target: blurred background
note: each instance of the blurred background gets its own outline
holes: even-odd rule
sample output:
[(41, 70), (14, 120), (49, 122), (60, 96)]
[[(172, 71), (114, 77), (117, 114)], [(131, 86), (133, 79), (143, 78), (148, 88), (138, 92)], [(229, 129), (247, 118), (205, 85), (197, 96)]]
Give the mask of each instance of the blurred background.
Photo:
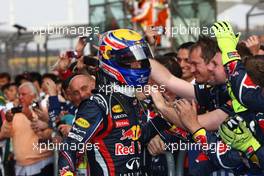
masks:
[(161, 33), (166, 32), (159, 40), (155, 53), (159, 53), (171, 51), (175, 51), (180, 44), (187, 41), (195, 41), (199, 34), (208, 34), (208, 28), (215, 20), (229, 20), (233, 25), (235, 30), (242, 33), (242, 39), (251, 34), (264, 34), (264, 0), (80, 0), (76, 1), (72, 0), (47, 0), (43, 1), (37, 0), (0, 0), (0, 72), (9, 72), (12, 76), (25, 71), (37, 71), (41, 73), (48, 72), (56, 60), (60, 52), (67, 50), (73, 50), (78, 36), (85, 35), (90, 35), (90, 44), (86, 49), (86, 54), (95, 54), (96, 52), (91, 44), (96, 44), (96, 34), (112, 29), (121, 28), (130, 28), (139, 31), (144, 35), (147, 26), (151, 26), (162, 27)]

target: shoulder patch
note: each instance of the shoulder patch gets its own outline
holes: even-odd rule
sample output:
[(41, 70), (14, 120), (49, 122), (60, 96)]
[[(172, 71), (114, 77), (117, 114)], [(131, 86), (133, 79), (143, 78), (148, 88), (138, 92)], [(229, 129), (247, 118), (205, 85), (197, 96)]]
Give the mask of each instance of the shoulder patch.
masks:
[(114, 105), (112, 108), (112, 111), (115, 113), (119, 113), (123, 112), (123, 110), (120, 104), (116, 104), (118, 105)]
[(85, 119), (81, 117), (79, 118), (74, 122), (77, 124), (77, 125), (83, 128), (89, 128), (90, 127), (90, 123)]

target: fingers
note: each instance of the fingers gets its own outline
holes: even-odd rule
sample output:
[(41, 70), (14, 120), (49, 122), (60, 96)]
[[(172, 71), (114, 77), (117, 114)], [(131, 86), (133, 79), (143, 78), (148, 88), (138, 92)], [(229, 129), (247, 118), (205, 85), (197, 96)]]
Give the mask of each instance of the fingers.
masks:
[(255, 43), (259, 43), (259, 38), (255, 35), (252, 36), (251, 37), (250, 35), (249, 40), (251, 40), (251, 42)]
[(229, 22), (223, 21), (222, 23), (225, 29), (228, 31), (232, 32), (233, 31), (231, 26)]
[(59, 130), (63, 135), (63, 136), (67, 136), (71, 129), (71, 126), (66, 124), (61, 124), (61, 126), (60, 124), (58, 128)]
[(152, 26), (148, 27), (147, 28), (145, 34), (148, 36), (152, 37), (156, 36), (161, 35), (157, 29), (156, 29)]
[[(159, 144), (162, 154), (164, 152), (165, 148), (165, 144), (162, 139), (159, 140)], [(160, 137), (159, 136), (159, 138), (160, 138)]]
[(236, 115), (235, 118), (238, 122), (243, 122), (244, 121), (243, 118), (238, 115)]
[(45, 121), (46, 121), (47, 118), (48, 120), (48, 113), (43, 111), (43, 110), (39, 108), (35, 108), (33, 109), (36, 114), (40, 120)]
[(156, 149), (158, 148), (152, 145), (148, 145), (147, 148), (149, 152), (152, 156), (154, 156), (164, 153), (164, 150), (160, 149)]
[(39, 130), (38, 125), (33, 122), (32, 121), (31, 126), (32, 130), (35, 132), (41, 131), (40, 130), (40, 128)]
[(64, 128), (65, 128), (66, 124), (62, 124), (58, 126), (58, 129), (61, 130)]
[(37, 121), (32, 121), (31, 123), (31, 127), (33, 130), (34, 131), (39, 131), (40, 130), (39, 125), (40, 127), (39, 122), (39, 120), (35, 120)]
[(154, 99), (158, 100), (162, 99), (163, 101), (164, 99), (161, 93), (157, 90), (150, 90), (150, 94), (153, 99), (154, 101)]
[(148, 144), (147, 148), (149, 152), (152, 156), (156, 156), (156, 154), (154, 150), (154, 147), (150, 144)]
[(250, 47), (254, 45), (258, 45), (260, 43), (259, 38), (255, 35), (251, 36), (245, 41), (247, 47)]
[(34, 129), (32, 130), (36, 132), (44, 130), (48, 128), (48, 123), (42, 121), (38, 119), (39, 120), (36, 120), (31, 122), (31, 128)]
[(215, 36), (219, 33), (218, 28), (219, 27), (214, 24), (212, 27), (213, 31)]
[(6, 116), (6, 120), (9, 122), (11, 122), (13, 120), (14, 114), (10, 111), (12, 110), (8, 110), (5, 115)]
[(161, 108), (166, 106), (165, 104), (165, 100), (161, 93), (157, 90), (159, 89), (151, 89), (150, 92), (150, 94), (154, 103), (158, 109), (162, 109)]
[(233, 135), (232, 131), (224, 124), (221, 124), (219, 127), (220, 137), (221, 135), (222, 140), (226, 143), (230, 143), (232, 141)]
[[(213, 26), (212, 27), (213, 30), (215, 34), (216, 35), (218, 36), (219, 35), (223, 32), (228, 32), (234, 34), (232, 27), (230, 23), (226, 21), (218, 21), (220, 22), (215, 22)], [(239, 33), (236, 37), (238, 40), (240, 36), (240, 35)]]
[[(1, 128), (1, 132), (5, 134), (8, 134), (10, 133), (12, 129), (12, 125), (9, 123), (4, 122)], [(7, 135), (7, 136), (8, 136), (9, 135)]]
[(223, 29), (219, 23), (217, 22), (215, 22), (212, 28), (215, 34), (215, 35), (219, 35), (221, 32), (222, 30), (223, 32)]
[(192, 106), (193, 111), (197, 114), (197, 109), (195, 101), (196, 100), (192, 100), (191, 104)]
[(152, 138), (148, 145), (148, 147), (147, 147), (151, 155), (155, 156), (164, 152), (165, 148), (165, 144), (164, 143), (160, 137), (160, 136), (157, 135), (153, 138)]
[(244, 121), (243, 118), (239, 117), (241, 116), (236, 115), (236, 116), (230, 118), (226, 123), (229, 127), (229, 128), (233, 128), (237, 127), (239, 123)]
[(184, 118), (188, 117), (185, 115), (186, 109), (186, 102), (185, 101), (187, 100), (181, 99), (179, 100), (177, 100), (174, 105), (176, 113), (180, 116), (181, 119)]
[(57, 143), (63, 142), (62, 141), (62, 137), (58, 135), (52, 138), (52, 142)]
[(180, 115), (182, 111), (182, 106), (180, 102), (183, 101), (181, 99), (179, 100), (174, 101), (174, 109), (178, 115)]
[(37, 115), (37, 116), (41, 116), (41, 115), (43, 111), (42, 110), (38, 108), (35, 108), (33, 109), (34, 111)]
[(185, 99), (181, 99), (174, 102), (174, 106), (175, 110), (178, 115), (181, 122), (185, 129), (189, 130), (190, 132), (194, 132), (201, 127), (200, 123), (198, 122), (198, 118), (196, 110), (196, 105), (194, 101), (190, 102), (189, 101)]
[(192, 106), (188, 100), (184, 99), (179, 99), (181, 100), (177, 100), (174, 102), (174, 106), (179, 113), (182, 113), (184, 111), (189, 110), (193, 107)]

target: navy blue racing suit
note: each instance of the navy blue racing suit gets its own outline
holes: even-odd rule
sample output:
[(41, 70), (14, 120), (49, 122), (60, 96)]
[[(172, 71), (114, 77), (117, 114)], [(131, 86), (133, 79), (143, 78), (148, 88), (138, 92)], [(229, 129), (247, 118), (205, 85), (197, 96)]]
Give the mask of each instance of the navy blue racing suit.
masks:
[[(226, 169), (230, 172), (236, 172), (237, 174), (241, 173), (240, 168), (244, 168), (244, 164), (240, 152), (232, 149), (224, 144), (221, 140), (217, 133), (213, 132), (208, 132), (207, 130), (204, 142), (212, 147), (207, 150), (203, 150), (203, 152), (195, 150), (190, 150), (188, 154), (189, 154), (189, 171), (191, 175), (195, 176), (199, 176), (199, 175), (203, 176), (208, 175), (214, 171), (221, 169)], [(229, 104), (230, 99), (227, 88), (225, 84), (221, 85), (214, 86), (206, 85), (200, 85), (195, 85), (195, 92), (196, 98), (198, 102), (199, 110), (200, 113), (204, 113), (207, 111), (211, 111), (217, 109), (221, 109), (226, 113), (230, 115), (234, 113), (232, 108)]]
[[(229, 63), (225, 66), (228, 77), (228, 81), (235, 99), (239, 102), (240, 106), (234, 110), (240, 111), (238, 110), (242, 109), (239, 114), (240, 114), (250, 127), (254, 126), (253, 132), (255, 136), (261, 144), (263, 146), (255, 153), (258, 157), (260, 166), (263, 171), (264, 167), (263, 149), (264, 139), (264, 114), (263, 116), (264, 108), (264, 88), (257, 85), (253, 82), (247, 72), (245, 67), (241, 61), (237, 60)], [(243, 108), (240, 107), (243, 106)]]
[(240, 61), (233, 61), (226, 66), (226, 71), (228, 76), (228, 80), (230, 83), (234, 95), (239, 102), (241, 104), (252, 111), (259, 112), (264, 112), (264, 88), (261, 87), (255, 84), (251, 79), (247, 73), (245, 68), (242, 62)]
[[(243, 117), (248, 124), (255, 127), (255, 134), (257, 134), (257, 139), (260, 141), (264, 141), (263, 136), (264, 129), (263, 120), (263, 115), (258, 115), (250, 110), (246, 109), (243, 111), (237, 112), (233, 112), (234, 104), (232, 108), (228, 105), (230, 103), (223, 103), (229, 99), (230, 99), (230, 93), (225, 85), (217, 86), (213, 86), (215, 87), (207, 89), (204, 86), (196, 85), (195, 91), (199, 106), (203, 109), (211, 110), (219, 108), (228, 114), (232, 116), (236, 113)], [(242, 160), (241, 154), (237, 151), (233, 149), (229, 150), (225, 150), (225, 147), (223, 147), (224, 150), (215, 152), (208, 150), (204, 152), (208, 158), (202, 155), (197, 155), (196, 161), (200, 161), (198, 165), (194, 164), (193, 168), (192, 173), (197, 173), (199, 176), (199, 171), (204, 170), (208, 170), (208, 174), (212, 168), (217, 168), (221, 167), (223, 168), (232, 169), (236, 174), (251, 173), (257, 174), (262, 173), (261, 169), (249, 161), (250, 168), (247, 168)], [(222, 145), (221, 139), (219, 139), (214, 133), (208, 132), (206, 134), (207, 144), (214, 144), (218, 143)], [(262, 148), (255, 153), (258, 155), (263, 157)], [(258, 160), (260, 160), (260, 167), (263, 168), (262, 164), (263, 164), (262, 158)], [(242, 86), (242, 90), (246, 91), (247, 86)], [(248, 91), (252, 91), (252, 86), (250, 86)], [(256, 109), (261, 106), (256, 106), (255, 111)], [(251, 123), (256, 122), (256, 125)], [(238, 76), (237, 73), (233, 75)], [(241, 110), (243, 108), (236, 108)], [(210, 162), (206, 162), (207, 159)], [(211, 168), (209, 170), (205, 168)]]
[[(98, 176), (107, 175), (111, 176), (124, 175), (141, 175), (141, 153), (142, 145), (148, 142), (151, 138), (157, 134), (157, 131), (168, 127), (167, 122), (161, 118), (157, 117), (144, 124), (141, 123), (141, 118), (139, 114), (141, 108), (139, 102), (135, 97), (129, 97), (119, 93), (115, 93), (106, 95), (101, 93), (93, 95), (90, 99), (88, 99), (82, 102), (78, 110), (77, 117), (68, 136), (64, 141), (64, 144), (71, 145), (77, 145), (82, 143), (90, 146), (88, 153), (88, 160), (91, 170), (91, 175)], [(75, 170), (76, 152), (69, 149), (60, 151), (59, 166), (60, 171), (71, 170), (73, 173)]]

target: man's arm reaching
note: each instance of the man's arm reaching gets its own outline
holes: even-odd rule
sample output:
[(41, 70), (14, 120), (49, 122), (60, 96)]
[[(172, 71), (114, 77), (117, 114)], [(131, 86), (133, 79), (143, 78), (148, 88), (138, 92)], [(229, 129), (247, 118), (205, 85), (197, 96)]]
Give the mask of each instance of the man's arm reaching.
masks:
[(188, 82), (178, 78), (174, 76), (163, 66), (156, 61), (152, 59), (150, 59), (151, 69), (152, 69), (150, 77), (158, 84), (162, 86), (164, 85), (166, 89), (176, 94), (177, 96), (191, 100), (196, 98), (195, 97), (194, 88), (192, 84)]

